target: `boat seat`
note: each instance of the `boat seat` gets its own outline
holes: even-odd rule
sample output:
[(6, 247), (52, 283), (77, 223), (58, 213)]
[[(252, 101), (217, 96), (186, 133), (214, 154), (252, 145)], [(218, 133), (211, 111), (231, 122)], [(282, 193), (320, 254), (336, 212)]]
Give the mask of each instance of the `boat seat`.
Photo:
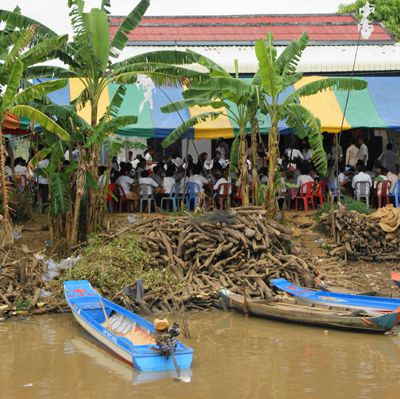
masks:
[(123, 336), (136, 346), (141, 345), (151, 345), (156, 344), (155, 338), (152, 335), (148, 334), (139, 328), (134, 328), (136, 329), (133, 329), (128, 333)]

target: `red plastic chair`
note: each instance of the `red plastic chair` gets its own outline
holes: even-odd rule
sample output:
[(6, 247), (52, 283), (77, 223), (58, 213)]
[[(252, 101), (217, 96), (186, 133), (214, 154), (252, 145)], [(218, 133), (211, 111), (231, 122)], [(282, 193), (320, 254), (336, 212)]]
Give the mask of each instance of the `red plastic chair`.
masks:
[(327, 183), (326, 180), (320, 180), (315, 187), (313, 196), (314, 198), (319, 200), (319, 204), (321, 207), (326, 200)]
[[(226, 209), (228, 202), (229, 196), (232, 190), (232, 186), (231, 183), (222, 183), (218, 188), (217, 194), (217, 198), (216, 198), (219, 204), (219, 209), (221, 210)], [(222, 194), (221, 192), (222, 189)], [(225, 207), (223, 206), (226, 205)]]
[(119, 212), (122, 212), (123, 207), (125, 203), (130, 202), (136, 203), (135, 202), (135, 200), (131, 198), (128, 198), (125, 193), (123, 188), (119, 185), (117, 185), (118, 194), (119, 204)]
[(233, 203), (236, 207), (239, 202), (240, 206), (243, 206), (242, 191), (242, 190), (241, 186), (237, 187), (236, 185), (235, 190), (235, 192), (233, 196)]
[[(389, 204), (389, 198), (391, 187), (391, 182), (387, 180), (385, 180), (377, 183), (372, 200), (372, 205), (374, 208), (375, 204), (375, 198), (377, 198), (378, 205), (378, 209), (382, 207), (382, 198), (385, 202), (385, 205)], [(379, 190), (380, 194), (378, 195)]]
[(117, 185), (114, 183), (110, 183), (109, 185), (108, 183), (107, 194), (105, 200), (106, 206), (110, 213), (111, 211), (111, 213), (115, 212), (116, 208), (115, 205), (114, 207), (117, 197), (117, 192), (118, 194)]
[(301, 185), (299, 190), (299, 194), (295, 198), (295, 209), (298, 210), (298, 202), (299, 200), (303, 201), (304, 206), (304, 210), (307, 211), (308, 209), (308, 203), (310, 202), (312, 206), (313, 209), (315, 209), (314, 198), (313, 196), (314, 182), (308, 182)]

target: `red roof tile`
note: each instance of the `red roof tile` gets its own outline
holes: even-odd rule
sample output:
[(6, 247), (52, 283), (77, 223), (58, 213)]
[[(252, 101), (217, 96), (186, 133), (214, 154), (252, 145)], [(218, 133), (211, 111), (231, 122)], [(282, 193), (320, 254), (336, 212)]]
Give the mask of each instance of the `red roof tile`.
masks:
[[(334, 44), (356, 42), (359, 37), (357, 22), (353, 15), (291, 15), (287, 16), (277, 15), (231, 16), (202, 16), (196, 17), (192, 16), (172, 17), (145, 17), (137, 28), (128, 35), (130, 43), (136, 45), (159, 44), (175, 42), (184, 44), (225, 43), (232, 43), (242, 44), (252, 42), (265, 36), (268, 31), (272, 31), (276, 42), (284, 42), (298, 38), (305, 30), (309, 35), (310, 42), (329, 44), (330, 41)], [(379, 24), (374, 24), (374, 31), (369, 40), (362, 44), (393, 43), (392, 36)], [(118, 16), (111, 16), (110, 36), (114, 35), (123, 18)]]

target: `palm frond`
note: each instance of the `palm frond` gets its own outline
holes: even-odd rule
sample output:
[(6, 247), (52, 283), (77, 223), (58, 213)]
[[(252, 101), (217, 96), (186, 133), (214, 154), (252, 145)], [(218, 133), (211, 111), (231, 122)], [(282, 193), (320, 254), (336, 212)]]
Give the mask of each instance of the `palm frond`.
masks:
[(299, 39), (291, 42), (287, 45), (281, 54), (276, 61), (278, 68), (279, 72), (283, 78), (283, 83), (285, 87), (292, 85), (293, 77), (291, 80), (291, 75), (295, 73), (299, 61), (304, 50), (307, 46), (308, 42), (308, 36), (306, 32), (304, 32)]
[(9, 109), (12, 105), (16, 94), (20, 85), (20, 81), (22, 74), (23, 70), (23, 66), (22, 61), (16, 60), (13, 65), (8, 81), (6, 90), (2, 98), (0, 96), (0, 109), (4, 111)]
[(38, 35), (45, 37), (54, 36), (58, 36), (57, 33), (50, 29), (46, 26), (42, 24), (38, 21), (28, 17), (22, 15), (18, 12), (5, 10), (0, 10), (0, 21), (4, 22), (14, 27), (14, 28), (18, 28), (22, 31), (26, 30), (29, 27), (34, 25), (38, 27)]
[(327, 172), (327, 157), (323, 145), (323, 137), (321, 133), (319, 120), (306, 108), (299, 104), (292, 103), (285, 108), (285, 113), (287, 116), (286, 124), (293, 129), (295, 134), (301, 139), (307, 138), (312, 152), (312, 160), (316, 168), (321, 175), (325, 176)]
[(64, 215), (67, 211), (68, 207), (67, 186), (60, 173), (55, 172), (51, 174), (49, 181), (49, 190), (51, 197), (51, 206), (50, 204), (51, 213), (53, 216), (57, 215), (62, 214)]
[(256, 54), (259, 64), (259, 75), (261, 79), (263, 87), (268, 95), (274, 97), (282, 91), (283, 87), (283, 80), (276, 63), (276, 50), (273, 45), (272, 35), (269, 31), (266, 41), (262, 40), (257, 40), (255, 48)]
[(362, 90), (367, 87), (367, 83), (365, 80), (350, 78), (327, 78), (308, 83), (301, 87), (296, 90), (287, 97), (287, 102), (291, 102), (300, 98), (301, 97), (309, 96), (328, 89), (343, 90), (343, 91), (352, 90)]
[(55, 78), (72, 78), (77, 76), (73, 71), (60, 67), (44, 65), (40, 65), (38, 66), (34, 66), (25, 68), (23, 75), (25, 79), (48, 78), (54, 79)]
[(198, 124), (205, 121), (210, 120), (215, 120), (218, 116), (222, 114), (222, 112), (208, 112), (199, 114), (191, 118), (184, 122), (175, 129), (161, 142), (161, 147), (166, 148), (181, 138), (187, 133), (189, 129)]
[(177, 112), (177, 111), (194, 106), (204, 107), (205, 106), (211, 106), (215, 109), (228, 106), (225, 102), (216, 100), (216, 101), (203, 98), (191, 98), (171, 103), (164, 106), (160, 107), (160, 110), (165, 113)]
[(35, 120), (35, 122), (39, 123), (43, 128), (56, 135), (62, 140), (69, 141), (70, 135), (61, 127), (53, 120), (44, 114), (40, 111), (30, 106), (24, 105), (18, 105), (12, 108), (8, 111), (17, 116), (23, 116)]
[(56, 79), (58, 80), (53, 80), (40, 83), (33, 85), (22, 91), (17, 94), (14, 98), (14, 105), (20, 105), (28, 103), (30, 101), (39, 99), (54, 91), (58, 90), (66, 86), (68, 80), (64, 79)]
[(51, 152), (52, 151), (50, 147), (45, 147), (34, 155), (29, 162), (29, 165), (34, 169), (36, 168), (38, 163), (42, 160), (46, 158)]
[(104, 11), (108, 14), (110, 14), (109, 8), (111, 7), (111, 3), (110, 0), (102, 0), (101, 5), (101, 9)]
[(122, 23), (119, 27), (112, 40), (110, 46), (110, 55), (115, 58), (117, 58), (119, 53), (125, 46), (128, 40), (128, 33), (135, 29), (141, 21), (146, 11), (150, 5), (150, 0), (141, 0), (137, 6), (130, 12)]
[(23, 34), (23, 32), (19, 31), (16, 31), (5, 34), (3, 32), (0, 37), (0, 54), (7, 54), (4, 52), (7, 52), (8, 48), (21, 38)]
[(118, 113), (121, 106), (123, 102), (125, 94), (126, 94), (126, 86), (124, 85), (120, 85), (114, 94), (110, 102), (110, 103), (100, 121), (107, 120), (110, 116), (114, 118), (118, 116)]
[(114, 133), (119, 129), (137, 123), (137, 116), (120, 116), (104, 122), (96, 127), (93, 132), (86, 144), (87, 148), (88, 147), (94, 144), (99, 144), (103, 143), (104, 139), (108, 136)]
[(25, 67), (50, 60), (54, 59), (54, 53), (56, 50), (60, 50), (64, 49), (67, 43), (68, 39), (68, 35), (64, 35), (62, 36), (57, 36), (43, 39), (23, 54), (22, 54), (20, 58), (23, 63)]

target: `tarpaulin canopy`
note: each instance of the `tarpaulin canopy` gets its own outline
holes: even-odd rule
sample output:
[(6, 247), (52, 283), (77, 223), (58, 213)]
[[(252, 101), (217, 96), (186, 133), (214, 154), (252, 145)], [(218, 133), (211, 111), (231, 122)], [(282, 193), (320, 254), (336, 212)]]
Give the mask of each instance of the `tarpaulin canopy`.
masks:
[[(343, 116), (347, 95), (346, 91), (327, 90), (312, 96), (302, 98), (300, 102), (321, 120), (321, 130), (325, 132), (336, 133), (340, 131), (343, 119), (343, 129), (360, 128), (386, 128), (400, 130), (400, 76), (388, 76), (382, 77), (372, 76), (370, 77), (357, 77), (368, 81), (368, 87), (360, 91), (351, 91), (344, 121)], [(116, 131), (118, 135), (129, 137), (156, 138), (164, 138), (176, 128), (181, 123), (198, 114), (213, 110), (211, 107), (201, 107), (197, 106), (171, 113), (162, 113), (159, 107), (182, 99), (183, 87), (156, 87), (153, 91), (153, 106), (148, 102), (144, 102), (143, 110), (139, 112), (140, 105), (144, 100), (144, 91), (136, 85), (128, 85), (122, 105), (119, 111), (119, 115), (138, 115), (138, 123)], [(216, 120), (203, 122), (188, 131), (186, 138), (202, 139), (230, 138), (235, 136), (238, 132), (237, 126), (226, 115), (221, 115)], [(77, 79), (71, 79), (66, 87), (50, 95), (51, 99), (59, 105), (66, 105), (80, 94), (82, 90), (82, 83)], [(103, 114), (119, 85), (109, 84), (103, 92), (99, 103), (99, 117)], [(305, 76), (295, 86), (288, 89), (281, 95), (281, 99), (298, 87), (310, 82), (327, 78), (322, 76)], [(268, 119), (260, 114), (260, 127), (261, 133), (268, 133)], [(90, 121), (90, 109), (86, 107), (79, 112), (85, 120)], [(291, 132), (282, 121), (279, 125), (282, 135)]]
[(30, 125), (30, 123), (29, 119), (25, 118), (20, 118), (13, 115), (7, 112), (6, 116), (2, 129), (3, 134), (11, 134), (15, 135), (22, 134), (26, 134), (29, 129)]

